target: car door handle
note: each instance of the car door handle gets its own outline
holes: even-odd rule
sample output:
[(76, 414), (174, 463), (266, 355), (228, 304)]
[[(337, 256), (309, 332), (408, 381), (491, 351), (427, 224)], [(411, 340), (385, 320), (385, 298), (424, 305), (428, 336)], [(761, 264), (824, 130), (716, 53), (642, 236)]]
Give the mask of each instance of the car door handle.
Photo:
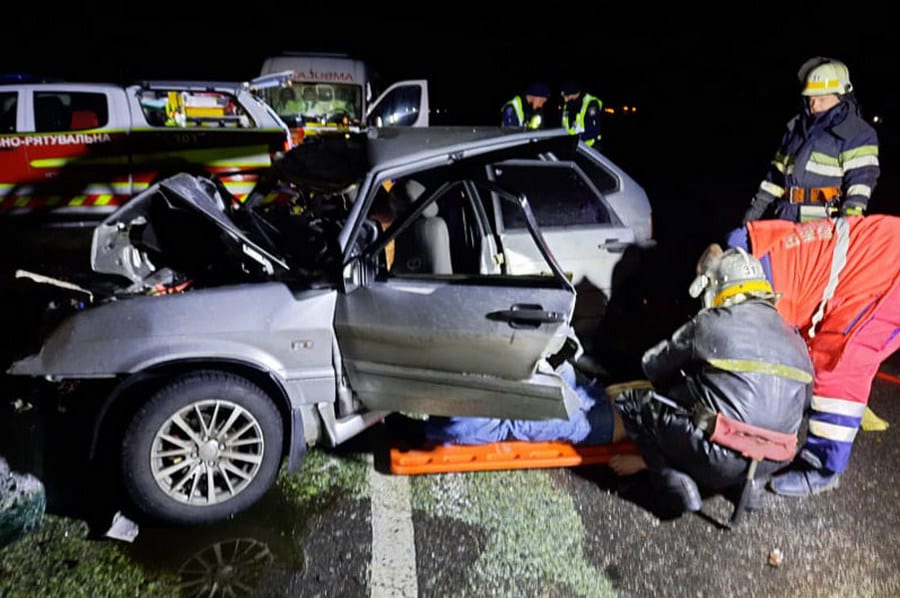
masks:
[(498, 321), (507, 321), (514, 328), (521, 327), (538, 328), (541, 324), (550, 323), (562, 323), (566, 321), (566, 315), (560, 312), (546, 311), (537, 306), (514, 306), (510, 309), (491, 312), (487, 314), (488, 319)]
[(622, 253), (633, 243), (629, 242), (620, 241), (617, 239), (609, 239), (598, 245), (598, 248), (607, 250), (612, 253)]

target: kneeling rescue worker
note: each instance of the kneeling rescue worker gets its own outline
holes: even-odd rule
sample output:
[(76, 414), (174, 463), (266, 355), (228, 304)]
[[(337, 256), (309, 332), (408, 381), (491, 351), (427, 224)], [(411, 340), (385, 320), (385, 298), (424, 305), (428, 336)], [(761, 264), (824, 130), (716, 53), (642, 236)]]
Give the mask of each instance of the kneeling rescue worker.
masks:
[[(638, 446), (641, 455), (617, 455), (609, 462), (614, 471), (623, 476), (649, 468), (660, 511), (675, 514), (702, 508), (701, 491), (721, 492), (736, 500), (735, 519), (744, 504), (752, 508), (763, 488), (754, 482), (767, 477), (793, 459), (804, 410), (810, 399), (813, 367), (801, 335), (784, 321), (773, 306), (777, 299), (759, 261), (740, 248), (706, 255), (689, 292), (695, 297), (702, 295), (702, 309), (689, 321), (642, 356), (642, 368), (653, 388), (632, 386), (613, 398), (628, 435)], [(748, 488), (756, 495), (747, 497)]]

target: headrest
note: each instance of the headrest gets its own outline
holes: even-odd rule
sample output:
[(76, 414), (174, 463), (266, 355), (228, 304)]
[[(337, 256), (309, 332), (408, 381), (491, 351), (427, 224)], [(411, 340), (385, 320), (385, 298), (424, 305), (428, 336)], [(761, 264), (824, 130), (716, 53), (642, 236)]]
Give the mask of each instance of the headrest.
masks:
[(422, 213), (423, 216), (429, 218), (437, 217), (439, 213), (439, 208), (437, 202), (433, 202), (427, 206)]
[(425, 187), (420, 183), (414, 179), (410, 179), (404, 183), (404, 188), (408, 197), (410, 201), (415, 202), (422, 194), (425, 191)]

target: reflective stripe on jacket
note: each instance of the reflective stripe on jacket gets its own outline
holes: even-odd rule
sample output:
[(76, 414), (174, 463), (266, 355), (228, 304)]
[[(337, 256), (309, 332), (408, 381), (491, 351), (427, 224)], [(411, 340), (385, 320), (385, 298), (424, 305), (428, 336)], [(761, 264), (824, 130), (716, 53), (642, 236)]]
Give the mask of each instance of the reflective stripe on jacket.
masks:
[[(501, 109), (502, 117), (502, 126), (522, 126), (525, 121), (525, 117), (522, 97), (517, 95), (505, 103)], [(512, 110), (512, 115), (510, 115), (509, 111), (510, 107)], [(515, 123), (511, 117), (511, 116), (515, 116)]]
[[(733, 419), (778, 432), (796, 433), (800, 425), (813, 370), (805, 343), (795, 329), (787, 324), (769, 301), (749, 300), (732, 306), (704, 309), (671, 336), (646, 352), (642, 360), (643, 371), (657, 390), (665, 393), (667, 388), (680, 383), (683, 371), (684, 383), (692, 401), (696, 401)], [(804, 381), (781, 372), (808, 372), (809, 378)], [(753, 364), (757, 367), (735, 368), (734, 363)], [(768, 363), (768, 369), (759, 365)], [(726, 369), (722, 364), (732, 364)]]
[[(574, 122), (571, 122), (568, 112), (568, 104), (564, 105), (562, 110), (561, 125), (568, 130), (571, 135), (581, 135), (582, 139), (587, 145), (592, 146), (601, 138), (599, 123), (599, 114), (602, 110), (603, 103), (600, 99), (587, 93), (583, 93), (581, 99), (581, 104), (579, 109), (575, 116)], [(586, 117), (591, 103), (595, 103), (598, 114), (594, 122), (586, 122)]]
[[(517, 95), (506, 103), (501, 109), (502, 115), (502, 126), (523, 126), (529, 129), (537, 129), (541, 128), (542, 122), (542, 116), (540, 111), (536, 110), (532, 110), (528, 103), (523, 101), (521, 96)], [(526, 109), (530, 113), (526, 118)]]

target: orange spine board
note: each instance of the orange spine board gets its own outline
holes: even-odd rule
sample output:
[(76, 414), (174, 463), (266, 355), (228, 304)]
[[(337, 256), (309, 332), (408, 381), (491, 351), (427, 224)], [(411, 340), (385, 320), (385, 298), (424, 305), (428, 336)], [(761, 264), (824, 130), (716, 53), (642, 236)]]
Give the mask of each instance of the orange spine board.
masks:
[(618, 454), (639, 454), (636, 445), (629, 441), (606, 445), (575, 445), (564, 442), (541, 442), (508, 441), (476, 445), (447, 445), (418, 449), (403, 449), (395, 447), (390, 448), (391, 473), (409, 475), (435, 473), (537, 468), (571, 467), (575, 466), (607, 463), (612, 456)]

